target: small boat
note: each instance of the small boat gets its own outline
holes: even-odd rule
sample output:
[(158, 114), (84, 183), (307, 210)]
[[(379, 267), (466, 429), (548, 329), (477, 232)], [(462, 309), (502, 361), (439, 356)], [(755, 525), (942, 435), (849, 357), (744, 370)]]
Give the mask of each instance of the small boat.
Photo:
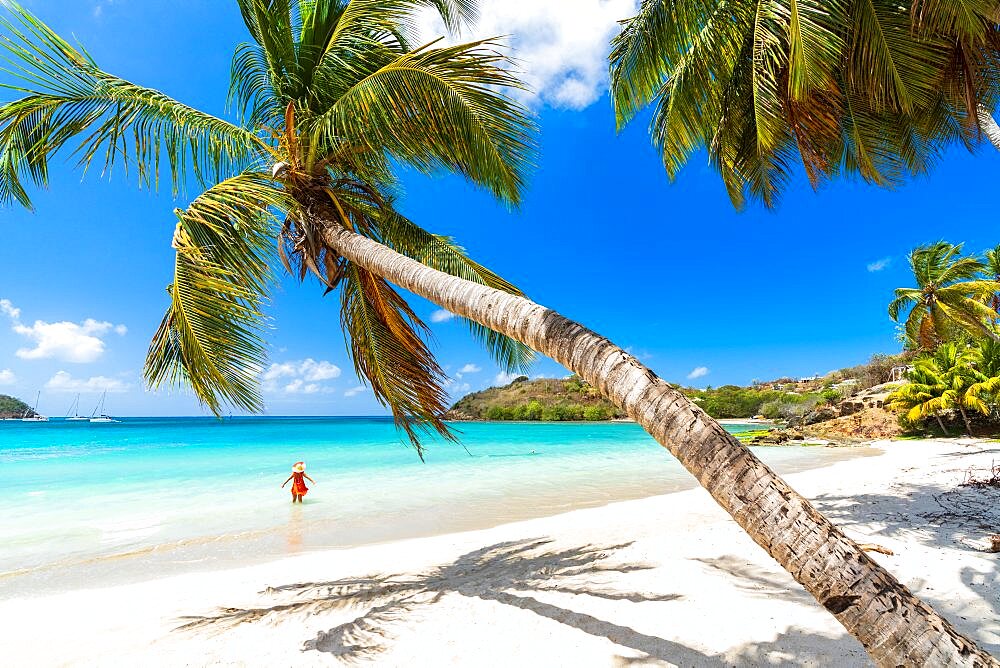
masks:
[(26, 410), (21, 419), (22, 422), (48, 422), (49, 418), (36, 413), (40, 398), (40, 390), (36, 398), (35, 406), (31, 410)]
[(67, 421), (75, 421), (80, 422), (89, 421), (89, 417), (79, 415), (79, 410), (80, 394), (77, 394), (76, 398), (69, 410), (65, 419)]
[(90, 423), (117, 423), (118, 421), (108, 414), (104, 412), (104, 408), (107, 392), (102, 393), (102, 397), (94, 412), (89, 420)]

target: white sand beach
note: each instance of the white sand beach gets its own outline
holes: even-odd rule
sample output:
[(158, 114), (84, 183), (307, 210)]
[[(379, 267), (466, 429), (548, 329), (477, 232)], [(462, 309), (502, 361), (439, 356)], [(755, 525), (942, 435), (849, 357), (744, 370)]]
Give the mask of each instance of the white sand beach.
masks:
[[(124, 586), (80, 590), (0, 602), (0, 665), (327, 665), (338, 662), (389, 665), (554, 665), (579, 666), (868, 665), (861, 647), (699, 489), (469, 532), (340, 550), (319, 551), (251, 567), (175, 576)], [(986, 470), (1000, 457), (1000, 442), (903, 441), (874, 444), (885, 453), (789, 476), (789, 481), (860, 542), (878, 543), (896, 554), (873, 556), (988, 651), (1000, 655), (1000, 555), (986, 551), (988, 534), (1000, 532), (1000, 490), (959, 487), (968, 469)]]

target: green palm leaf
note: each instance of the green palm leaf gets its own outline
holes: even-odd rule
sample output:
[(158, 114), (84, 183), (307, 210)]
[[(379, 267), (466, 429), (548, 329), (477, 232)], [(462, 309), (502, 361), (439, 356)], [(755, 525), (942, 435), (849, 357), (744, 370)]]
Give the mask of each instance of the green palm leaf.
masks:
[(426, 326), (392, 287), (380, 277), (350, 262), (346, 267), (342, 290), (342, 323), (355, 369), (359, 376), (367, 379), (378, 401), (391, 409), (397, 426), (406, 433), (423, 460), (421, 433), (433, 431), (450, 440), (457, 440), (442, 418), (448, 407), (444, 373), (421, 337), (430, 334)]
[(611, 50), (611, 93), (620, 130), (648, 104), (657, 103), (650, 134), (671, 179), (699, 148), (706, 148), (737, 209), (750, 197), (773, 208), (800, 162), (814, 187), (842, 175), (859, 175), (870, 183), (891, 188), (909, 176), (927, 173), (955, 141), (973, 149), (980, 139), (975, 121), (979, 108), (993, 109), (1000, 98), (1000, 27), (994, 2), (967, 0), (945, 3), (929, 0), (903, 4), (876, 0), (642, 0), (638, 14), (624, 22)]
[(108, 173), (118, 161), (127, 169), (132, 164), (142, 185), (157, 185), (162, 161), (166, 160), (176, 193), (190, 167), (201, 181), (214, 181), (259, 161), (266, 148), (257, 137), (241, 128), (177, 102), (158, 91), (138, 86), (102, 71), (87, 54), (73, 48), (39, 20), (12, 1), (6, 4), (13, 18), (0, 17), (0, 23), (11, 37), (1, 43), (7, 53), (8, 71), (23, 83), (4, 86), (25, 96), (0, 107), (0, 201), (6, 204), (14, 200), (30, 207), (23, 180), (30, 177), (38, 186), (48, 183), (48, 159), (79, 135), (80, 143), (73, 149), (84, 167), (98, 158)]
[(179, 220), (174, 238), (176, 253), (174, 282), (168, 288), (170, 306), (152, 342), (146, 360), (145, 377), (150, 387), (189, 384), (198, 398), (218, 416), (224, 403), (246, 411), (258, 411), (262, 407), (257, 378), (267, 358), (262, 334), (263, 316), (275, 230), (272, 208), (285, 209), (292, 206), (284, 192), (275, 188), (264, 175), (243, 174), (218, 184), (195, 199), (186, 210), (177, 212)]
[[(377, 153), (387, 153), (428, 173), (442, 169), (457, 172), (494, 193), (498, 197), (515, 204), (520, 200), (534, 152), (534, 127), (522, 108), (499, 90), (522, 87), (518, 80), (501, 66), (505, 59), (492, 50), (498, 45), (490, 40), (438, 49), (429, 49), (401, 54), (382, 66), (377, 58), (366, 62), (359, 58), (354, 67), (380, 66), (355, 82), (330, 107), (307, 126), (315, 141), (333, 145), (344, 140)], [(359, 73), (347, 71), (338, 75), (354, 77)]]

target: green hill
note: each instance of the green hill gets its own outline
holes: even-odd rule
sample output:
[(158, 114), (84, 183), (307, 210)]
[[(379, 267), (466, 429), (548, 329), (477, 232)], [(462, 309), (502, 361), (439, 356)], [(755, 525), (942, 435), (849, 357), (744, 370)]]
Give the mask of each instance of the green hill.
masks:
[[(703, 389), (674, 386), (714, 418), (748, 418), (760, 415), (768, 419), (798, 422), (805, 419), (807, 424), (833, 417), (832, 408), (860, 392), (887, 382), (892, 378), (892, 369), (909, 364), (912, 354), (905, 353), (900, 355), (873, 355), (868, 363), (819, 376), (801, 379), (783, 378), (766, 382), (756, 381), (749, 387), (726, 385), (716, 388), (708, 387)], [(452, 420), (511, 420), (542, 421), (585, 420), (598, 421), (625, 417), (623, 412), (601, 396), (598, 390), (576, 376), (560, 379), (544, 379), (530, 380), (522, 375), (507, 386), (487, 389), (467, 395), (454, 404), (446, 417)]]
[(525, 376), (521, 376), (506, 386), (491, 388), (467, 395), (458, 401), (452, 408), (447, 417), (453, 420), (492, 420), (569, 421), (577, 420), (598, 421), (624, 417), (623, 413), (600, 395), (599, 391), (575, 376), (565, 379), (542, 379), (530, 380)]
[(34, 413), (28, 405), (16, 398), (5, 395), (0, 395), (0, 419), (9, 418), (19, 418), (24, 416), (26, 412), (30, 415)]

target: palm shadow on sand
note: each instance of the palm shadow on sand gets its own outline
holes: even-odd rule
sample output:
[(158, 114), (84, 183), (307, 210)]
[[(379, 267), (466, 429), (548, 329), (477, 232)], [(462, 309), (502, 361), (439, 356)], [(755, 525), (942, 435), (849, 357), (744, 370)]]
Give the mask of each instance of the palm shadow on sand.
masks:
[[(1000, 487), (978, 488), (960, 485), (961, 476), (957, 474), (953, 485), (896, 483), (890, 492), (844, 496), (828, 494), (818, 496), (814, 501), (821, 512), (841, 526), (857, 529), (877, 541), (880, 534), (905, 543), (921, 544), (927, 547), (958, 549), (981, 555), (977, 568), (963, 567), (958, 576), (969, 594), (980, 599), (995, 615), (983, 622), (990, 622), (992, 631), (980, 633), (988, 624), (980, 624), (966, 629), (986, 651), (996, 654), (1000, 653), (1000, 644), (997, 640), (995, 620), (1000, 618), (1000, 568), (994, 555), (984, 551), (984, 537), (1000, 531)], [(982, 613), (974, 606), (957, 604), (952, 596), (941, 597), (941, 593), (933, 588), (924, 589), (928, 582), (917, 578), (908, 585), (941, 610), (949, 604), (951, 621), (961, 626), (964, 621), (976, 621)], [(979, 453), (959, 451), (946, 456), (959, 457)]]
[[(628, 544), (549, 549), (550, 539), (531, 539), (494, 544), (465, 554), (426, 573), (411, 575), (375, 575), (322, 582), (298, 583), (269, 588), (261, 593), (273, 600), (271, 605), (243, 608), (224, 608), (209, 616), (186, 617), (178, 630), (227, 630), (245, 623), (282, 621), (352, 607), (368, 608), (358, 617), (322, 632), (304, 642), (302, 650), (324, 652), (346, 662), (370, 661), (387, 649), (393, 638), (393, 627), (405, 623), (407, 617), (439, 602), (445, 595), (457, 595), (511, 605), (638, 652), (646, 660), (713, 666), (732, 665), (726, 658), (706, 654), (677, 642), (641, 633), (631, 628), (541, 600), (531, 594), (538, 592), (555, 592), (642, 604), (679, 600), (681, 595), (625, 592), (589, 584), (605, 575), (620, 574), (651, 569), (651, 565), (613, 563), (609, 558)], [(620, 657), (623, 664), (639, 661), (636, 657)], [(816, 636), (817, 643), (837, 641)]]

